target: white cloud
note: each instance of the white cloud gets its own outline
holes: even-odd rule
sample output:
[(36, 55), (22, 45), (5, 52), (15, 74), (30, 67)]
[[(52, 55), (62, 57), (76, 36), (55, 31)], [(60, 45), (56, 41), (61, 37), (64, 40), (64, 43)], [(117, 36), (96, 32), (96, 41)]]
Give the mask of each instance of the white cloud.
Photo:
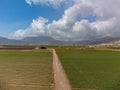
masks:
[[(34, 19), (32, 23), (28, 28), (30, 29), (24, 30), (15, 31), (14, 36), (22, 37), (20, 36), (28, 36), (32, 34), (37, 35), (48, 35), (54, 38), (62, 40), (77, 40), (88, 39), (92, 39), (109, 35), (111, 36), (115, 36), (120, 37), (120, 8), (120, 0), (74, 0), (74, 4), (64, 11), (64, 13), (60, 19), (56, 21), (57, 20), (53, 20), (52, 23), (47, 23), (48, 21), (49, 20), (41, 17), (35, 20)], [(43, 3), (43, 2), (50, 5), (54, 5), (55, 4), (51, 4), (56, 0), (51, 0), (51, 2), (49, 2), (46, 0), (26, 0), (29, 4), (32, 3)], [(96, 20), (92, 22), (89, 21), (88, 18), (91, 14), (92, 15), (96, 17)], [(58, 0), (59, 2), (55, 1), (59, 4), (64, 0)], [(30, 31), (31, 34), (26, 35), (25, 33), (27, 33)], [(20, 33), (20, 35), (17, 34)], [(68, 1), (70, 0), (65, 0)]]
[(14, 33), (14, 37), (20, 39), (18, 38), (23, 38), (24, 37), (26, 32), (28, 32), (26, 30), (22, 31), (24, 30), (20, 29), (18, 30)]
[(60, 5), (60, 4), (68, 0), (25, 0), (27, 4), (28, 2), (29, 5), (34, 4), (38, 4), (50, 6), (51, 5), (55, 7), (61, 6)]
[(47, 32), (46, 24), (48, 21), (48, 20), (42, 17), (40, 17), (37, 19), (32, 21), (31, 25), (27, 28), (24, 30), (20, 29), (15, 32), (12, 36), (17, 39), (18, 38), (19, 39), (29, 36), (33, 36), (44, 35), (48, 35)]
[(25, 0), (27, 4), (31, 5), (33, 3), (29, 0)]
[(33, 21), (30, 27), (33, 33), (38, 34), (38, 35), (41, 34), (46, 34), (47, 33), (46, 29), (47, 31), (46, 24), (48, 21), (48, 20), (42, 17), (37, 18), (39, 19), (33, 20)]

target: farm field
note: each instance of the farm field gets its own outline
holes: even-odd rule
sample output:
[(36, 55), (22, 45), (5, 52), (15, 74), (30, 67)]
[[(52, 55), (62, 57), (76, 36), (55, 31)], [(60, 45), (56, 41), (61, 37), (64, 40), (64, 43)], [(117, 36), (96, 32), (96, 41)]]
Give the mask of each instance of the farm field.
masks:
[(0, 51), (0, 90), (52, 90), (51, 88), (52, 82), (53, 84), (52, 67), (52, 54), (51, 52), (35, 51), (6, 51), (2, 50), (4, 51)]
[(101, 50), (81, 50), (76, 48), (64, 47), (58, 47), (60, 48), (56, 48), (56, 50), (64, 68), (72, 85), (73, 89), (74, 90), (120, 90), (120, 52), (113, 51)]

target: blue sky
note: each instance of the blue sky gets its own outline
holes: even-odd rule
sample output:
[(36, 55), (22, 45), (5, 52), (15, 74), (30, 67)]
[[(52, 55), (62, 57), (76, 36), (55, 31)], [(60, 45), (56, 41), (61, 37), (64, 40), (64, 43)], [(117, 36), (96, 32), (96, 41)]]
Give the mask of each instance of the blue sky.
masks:
[(59, 9), (56, 9), (48, 6), (40, 5), (31, 5), (31, 6), (26, 3), (25, 0), (1, 0), (0, 3), (0, 36), (9, 37), (11, 33), (12, 33), (19, 29), (24, 29), (28, 27), (31, 23), (33, 19), (37, 19), (40, 15), (42, 17), (49, 18), (49, 21), (56, 20), (60, 18), (62, 13), (63, 13), (63, 10)]

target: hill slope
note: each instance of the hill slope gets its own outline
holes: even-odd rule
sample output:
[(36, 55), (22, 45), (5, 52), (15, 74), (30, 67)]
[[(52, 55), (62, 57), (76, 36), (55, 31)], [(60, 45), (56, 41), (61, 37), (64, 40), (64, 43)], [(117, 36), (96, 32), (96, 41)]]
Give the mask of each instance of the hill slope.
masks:
[(11, 39), (0, 37), (0, 44), (3, 45), (11, 45), (26, 44), (43, 44), (54, 45), (58, 44), (56, 45), (78, 45), (83, 44), (81, 45), (93, 44), (91, 45), (96, 44), (107, 43), (112, 41), (119, 40), (120, 40), (120, 38), (116, 37), (117, 38), (113, 37), (108, 37), (100, 38), (92, 40), (88, 40), (78, 41), (64, 41), (56, 40), (50, 37), (42, 36), (40, 37), (27, 37), (23, 39), (19, 40)]

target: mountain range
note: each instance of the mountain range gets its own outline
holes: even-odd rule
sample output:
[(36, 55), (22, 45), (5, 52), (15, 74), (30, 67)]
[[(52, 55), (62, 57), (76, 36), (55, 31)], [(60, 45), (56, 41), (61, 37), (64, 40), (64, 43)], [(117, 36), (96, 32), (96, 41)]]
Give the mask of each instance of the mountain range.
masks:
[(0, 37), (0, 45), (21, 45), (25, 44), (23, 45), (32, 44), (36, 44), (47, 45), (45, 44), (50, 45), (89, 45), (90, 44), (91, 45), (103, 43), (106, 43), (117, 40), (120, 40), (120, 37), (107, 37), (109, 36), (101, 38), (100, 38), (89, 40), (75, 41), (64, 41), (56, 40), (50, 37), (44, 36), (41, 36), (37, 37), (27, 37), (23, 39), (19, 40), (4, 38), (5, 37)]

